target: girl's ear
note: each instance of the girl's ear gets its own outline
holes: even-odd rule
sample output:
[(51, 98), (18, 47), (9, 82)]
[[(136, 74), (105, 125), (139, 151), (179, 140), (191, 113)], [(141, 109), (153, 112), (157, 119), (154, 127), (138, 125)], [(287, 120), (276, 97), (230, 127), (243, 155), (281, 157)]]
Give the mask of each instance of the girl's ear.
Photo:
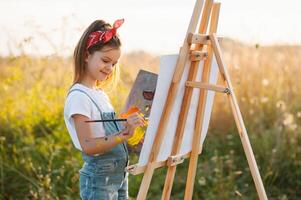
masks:
[(90, 54), (87, 50), (85, 53), (85, 62), (88, 62), (88, 57), (89, 59)]

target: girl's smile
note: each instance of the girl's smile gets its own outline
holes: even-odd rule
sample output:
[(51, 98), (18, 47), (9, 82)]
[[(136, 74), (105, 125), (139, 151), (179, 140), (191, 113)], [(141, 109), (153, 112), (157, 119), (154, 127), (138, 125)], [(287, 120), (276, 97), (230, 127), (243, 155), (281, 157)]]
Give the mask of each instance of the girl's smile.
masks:
[(121, 53), (120, 49), (118, 48), (113, 48), (109, 46), (105, 46), (104, 48), (91, 54), (87, 53), (87, 56), (85, 60), (86, 64), (85, 72), (85, 76), (82, 82), (84, 84), (91, 88), (94, 88), (95, 86), (96, 81), (103, 81), (105, 80), (112, 74), (114, 67), (117, 63), (120, 57)]

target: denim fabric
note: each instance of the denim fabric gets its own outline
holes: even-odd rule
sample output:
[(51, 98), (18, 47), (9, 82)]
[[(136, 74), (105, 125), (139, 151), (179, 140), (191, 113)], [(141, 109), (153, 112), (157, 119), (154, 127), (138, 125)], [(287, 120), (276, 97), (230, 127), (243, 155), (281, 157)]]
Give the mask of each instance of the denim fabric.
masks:
[[(128, 151), (125, 143), (121, 143), (105, 153), (100, 155), (92, 156), (86, 155), (83, 151), (82, 154), (83, 160), (85, 161), (83, 167), (79, 170), (80, 176), (79, 186), (80, 188), (80, 195), (83, 200), (123, 200), (128, 199), (128, 173), (124, 170), (128, 163)], [(108, 136), (112, 135), (119, 131), (123, 128), (122, 124), (117, 122), (104, 122), (103, 125), (105, 131), (105, 135)], [(79, 90), (87, 95), (98, 109), (101, 115), (102, 119), (111, 119), (115, 118), (115, 112), (102, 112), (97, 105), (93, 100), (88, 94), (81, 90)]]

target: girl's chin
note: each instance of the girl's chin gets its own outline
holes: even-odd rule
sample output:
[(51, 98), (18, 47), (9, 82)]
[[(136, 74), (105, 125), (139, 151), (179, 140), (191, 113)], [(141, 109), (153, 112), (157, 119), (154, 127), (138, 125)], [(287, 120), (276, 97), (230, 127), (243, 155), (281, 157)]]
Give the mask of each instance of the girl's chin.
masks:
[(97, 81), (105, 81), (106, 79), (106, 77), (100, 78), (101, 77), (97, 78)]
[(110, 75), (108, 74), (106, 74), (102, 72), (99, 73), (101, 73), (101, 77), (104, 77), (104, 79), (108, 79), (106, 78)]
[(100, 76), (96, 78), (98, 79), (96, 80), (101, 81), (105, 81), (106, 80), (108, 76)]
[(109, 76), (103, 73), (100, 73), (98, 77), (97, 78), (96, 76), (97, 80), (102, 81), (106, 80), (108, 77)]

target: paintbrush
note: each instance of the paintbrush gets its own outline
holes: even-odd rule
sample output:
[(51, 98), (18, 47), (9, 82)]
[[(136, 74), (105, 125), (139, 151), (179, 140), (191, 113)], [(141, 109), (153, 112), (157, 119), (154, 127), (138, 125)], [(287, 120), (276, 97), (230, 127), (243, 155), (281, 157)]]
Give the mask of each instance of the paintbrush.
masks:
[[(118, 118), (114, 119), (110, 119), (98, 120), (90, 120), (84, 121), (88, 123), (93, 122), (105, 122), (120, 121), (127, 121), (127, 119), (125, 118)], [(150, 118), (145, 118), (143, 119), (147, 120)]]
[(92, 122), (105, 122), (120, 121), (127, 121), (127, 119), (125, 118), (121, 118), (117, 119), (111, 119), (97, 120), (88, 120), (84, 122), (89, 122), (87, 123)]

